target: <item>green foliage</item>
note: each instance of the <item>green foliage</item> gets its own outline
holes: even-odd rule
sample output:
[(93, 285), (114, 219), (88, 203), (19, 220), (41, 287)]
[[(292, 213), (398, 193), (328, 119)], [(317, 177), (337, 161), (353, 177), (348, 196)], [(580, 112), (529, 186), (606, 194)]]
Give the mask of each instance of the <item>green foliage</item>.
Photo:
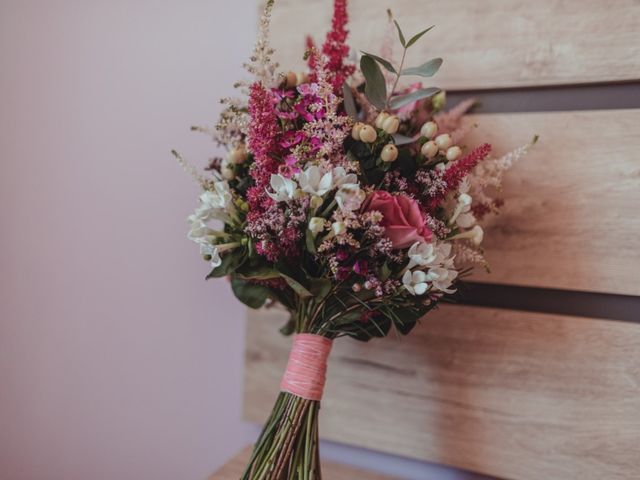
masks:
[(435, 27), (435, 25), (431, 25), (433, 26), (429, 27), (415, 35), (406, 43), (406, 48), (410, 47), (414, 44), (425, 34)]
[(439, 88), (430, 87), (417, 90), (408, 94), (395, 96), (391, 98), (389, 104), (392, 109), (398, 109), (415, 101), (423, 99), (428, 98), (440, 92)]
[(347, 83), (344, 83), (342, 88), (343, 92), (344, 100), (344, 106), (347, 113), (352, 119), (357, 120), (358, 116), (356, 105), (351, 88)]
[(443, 58), (434, 58), (417, 67), (408, 68), (402, 70), (401, 74), (407, 76), (415, 75), (423, 77), (431, 77), (437, 73), (441, 66), (443, 62)]
[(373, 54), (368, 53), (363, 51), (362, 53), (365, 55), (370, 57), (374, 59), (387, 70), (392, 73), (398, 74), (396, 70), (391, 63), (391, 62), (383, 58)]
[(266, 287), (234, 276), (231, 281), (232, 290), (236, 297), (243, 303), (249, 307), (255, 309), (262, 307), (269, 296), (270, 290)]
[(332, 286), (332, 281), (328, 278), (311, 278), (310, 281), (310, 291), (316, 299), (316, 301), (322, 301), (330, 293)]
[(405, 38), (403, 33), (397, 21), (395, 20), (394, 19), (394, 23), (397, 29), (399, 39), (401, 43), (404, 48), (407, 48), (407, 46)]
[(365, 55), (361, 59), (360, 66), (366, 81), (365, 90), (365, 94), (368, 100), (377, 108), (382, 110), (385, 106), (387, 98), (386, 86), (386, 82), (379, 65), (373, 57)]

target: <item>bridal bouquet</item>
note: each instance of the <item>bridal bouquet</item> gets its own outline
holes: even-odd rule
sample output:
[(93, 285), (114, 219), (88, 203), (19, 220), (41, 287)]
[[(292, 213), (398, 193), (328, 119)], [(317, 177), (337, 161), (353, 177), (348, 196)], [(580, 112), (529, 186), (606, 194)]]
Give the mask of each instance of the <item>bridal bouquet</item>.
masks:
[[(318, 451), (318, 416), (326, 372), (326, 362), (334, 339), (344, 336), (363, 341), (393, 333), (408, 334), (420, 319), (456, 289), (456, 285), (473, 264), (484, 264), (481, 246), (484, 234), (479, 222), (502, 205), (496, 196), (504, 172), (528, 149), (528, 145), (500, 158), (491, 158), (488, 143), (467, 148), (461, 142), (469, 127), (461, 119), (473, 100), (444, 111), (445, 94), (438, 88), (402, 82), (405, 77), (432, 78), (443, 62), (437, 57), (417, 66), (405, 66), (406, 52), (431, 29), (407, 37), (390, 15), (387, 39), (379, 52), (352, 54), (346, 44), (347, 0), (335, 0), (333, 26), (321, 48), (307, 39), (308, 72), (281, 72), (273, 61), (268, 32), (273, 0), (266, 4), (255, 49), (247, 68), (252, 81), (237, 83), (243, 98), (222, 100), (226, 106), (215, 129), (192, 127), (210, 134), (227, 152), (224, 158), (212, 158), (206, 175), (198, 172), (174, 152), (181, 164), (197, 179), (203, 189), (196, 212), (189, 217), (189, 238), (198, 244), (202, 255), (212, 268), (207, 278), (228, 277), (233, 294), (251, 309), (278, 302), (291, 314), (281, 332), (294, 335), (291, 355), (272, 414), (264, 426), (242, 480), (321, 479)], [(392, 40), (401, 44), (401, 61), (394, 62)]]

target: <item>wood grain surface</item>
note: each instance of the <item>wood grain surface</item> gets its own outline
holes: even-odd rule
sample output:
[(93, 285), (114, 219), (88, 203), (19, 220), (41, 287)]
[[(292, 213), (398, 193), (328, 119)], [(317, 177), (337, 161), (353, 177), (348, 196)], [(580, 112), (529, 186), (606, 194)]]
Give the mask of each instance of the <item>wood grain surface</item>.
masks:
[[(323, 477), (329, 480), (394, 480), (393, 478), (343, 465), (324, 461), (322, 464)], [(251, 449), (249, 446), (233, 458), (219, 470), (210, 477), (209, 480), (238, 480), (244, 469), (247, 461), (251, 453)]]
[[(635, 0), (540, 0), (533, 2), (522, 0), (430, 0), (419, 2), (412, 0), (350, 0), (350, 45), (357, 51), (379, 52), (387, 22), (386, 8), (392, 8), (407, 37), (435, 23), (436, 28), (411, 49), (408, 59), (412, 67), (434, 57), (444, 57), (445, 63), (434, 80), (443, 89), (473, 89), (638, 80), (640, 76), (640, 3)], [(272, 43), (277, 51), (276, 58), (289, 69), (301, 69), (303, 65), (304, 36), (310, 34), (320, 43), (329, 27), (332, 8), (331, 0), (276, 0), (272, 28)]]
[[(637, 479), (640, 464), (640, 324), (459, 306), (446, 306), (425, 318), (409, 337), (381, 339), (365, 345), (345, 338), (336, 342), (330, 360), (327, 389), (321, 413), (321, 436), (326, 439), (424, 460), (441, 463), (502, 478), (525, 480), (556, 479)], [(247, 419), (261, 424), (270, 412), (288, 355), (290, 340), (276, 332), (285, 319), (283, 311), (271, 310), (250, 313), (247, 343), (244, 413)]]
[(527, 141), (534, 133), (540, 135), (540, 140), (528, 155), (507, 174), (503, 193), (506, 203), (502, 213), (488, 224), (484, 245), (492, 271), (489, 275), (477, 268), (474, 280), (495, 283), (635, 295), (640, 295), (640, 222), (640, 156), (637, 151), (640, 134), (640, 109), (478, 115), (466, 120), (479, 125), (463, 142), (472, 147), (483, 141), (491, 142), (497, 155)]

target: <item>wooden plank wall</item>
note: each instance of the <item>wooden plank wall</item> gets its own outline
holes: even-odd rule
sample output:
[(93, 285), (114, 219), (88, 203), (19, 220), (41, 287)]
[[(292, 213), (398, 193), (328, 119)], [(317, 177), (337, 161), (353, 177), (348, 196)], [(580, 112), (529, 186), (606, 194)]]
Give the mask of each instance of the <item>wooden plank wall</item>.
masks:
[[(631, 480), (640, 468), (640, 324), (463, 306), (445, 306), (429, 316), (408, 337), (379, 340), (364, 344), (349, 340), (336, 341), (330, 358), (327, 387), (321, 414), (321, 434), (323, 438), (385, 452), (454, 466), (502, 478), (525, 480), (556, 479)], [(287, 319), (283, 311), (273, 310), (250, 314), (247, 340), (244, 413), (246, 419), (261, 424), (271, 410), (288, 355), (291, 340), (278, 334), (277, 329)]]
[[(442, 57), (446, 61), (437, 76), (438, 86), (453, 90), (570, 84), (634, 80), (640, 77), (640, 5), (635, 0), (539, 0), (535, 2), (524, 0), (430, 0), (418, 2), (414, 0), (350, 0), (350, 43), (354, 49), (367, 51), (379, 45), (386, 25), (386, 9), (391, 8), (406, 32), (415, 33), (435, 23), (436, 28), (410, 52), (409, 60), (419, 65), (425, 58)], [(272, 43), (277, 51), (276, 58), (291, 68), (301, 69), (303, 65), (304, 35), (310, 34), (319, 42), (323, 40), (332, 12), (330, 0), (277, 0), (274, 14)]]
[[(379, 340), (366, 345), (347, 340), (337, 342), (332, 356), (321, 424), (323, 438), (418, 459), (442, 463), (507, 479), (636, 479), (640, 467), (640, 297), (636, 319), (625, 323), (607, 319), (465, 306), (446, 306), (426, 318), (408, 338)], [(604, 294), (613, 302), (617, 295), (640, 296), (640, 155), (640, 98), (629, 98), (635, 109), (587, 111), (577, 103), (571, 111), (475, 115), (469, 120), (480, 125), (465, 141), (468, 146), (488, 138), (498, 155), (524, 143), (537, 133), (542, 138), (532, 153), (511, 171), (505, 185), (506, 208), (487, 230), (487, 255), (492, 265), (492, 274), (477, 273), (473, 280), (495, 284), (496, 296), (502, 284), (585, 292)], [(454, 91), (640, 81), (640, 3), (632, 0), (595, 1), (519, 0), (393, 2), (350, 0), (352, 45), (374, 51), (384, 29), (385, 10), (389, 3), (408, 33), (433, 23), (438, 26), (412, 55), (412, 64), (438, 55), (446, 60), (436, 79), (437, 85)], [(276, 328), (286, 319), (280, 311), (251, 312), (248, 323), (244, 412), (247, 419), (261, 424), (271, 407), (286, 360), (290, 340), (279, 336)], [(320, 40), (330, 21), (330, 0), (277, 0), (272, 31), (278, 58), (285, 65), (301, 65), (302, 37), (308, 31)], [(544, 89), (528, 95), (545, 95)]]

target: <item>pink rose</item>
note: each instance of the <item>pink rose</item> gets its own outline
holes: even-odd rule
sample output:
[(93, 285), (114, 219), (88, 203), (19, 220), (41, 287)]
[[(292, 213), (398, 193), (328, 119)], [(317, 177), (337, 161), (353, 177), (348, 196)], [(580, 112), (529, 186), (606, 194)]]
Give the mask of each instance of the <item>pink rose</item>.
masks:
[(407, 196), (401, 195), (392, 195), (385, 191), (374, 191), (367, 199), (363, 208), (364, 211), (379, 211), (383, 216), (381, 224), (385, 229), (385, 233), (390, 240), (395, 248), (406, 248), (418, 241), (430, 242), (432, 238), (432, 233), (426, 225), (417, 202)]

